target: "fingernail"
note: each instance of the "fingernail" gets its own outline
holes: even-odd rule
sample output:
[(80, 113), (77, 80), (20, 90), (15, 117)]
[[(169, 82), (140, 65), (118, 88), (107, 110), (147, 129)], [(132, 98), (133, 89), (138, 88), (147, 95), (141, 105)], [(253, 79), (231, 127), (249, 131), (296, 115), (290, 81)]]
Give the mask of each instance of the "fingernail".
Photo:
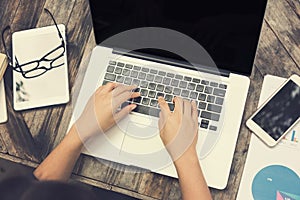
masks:
[(132, 104), (131, 110), (134, 110), (137, 106), (138, 105)]

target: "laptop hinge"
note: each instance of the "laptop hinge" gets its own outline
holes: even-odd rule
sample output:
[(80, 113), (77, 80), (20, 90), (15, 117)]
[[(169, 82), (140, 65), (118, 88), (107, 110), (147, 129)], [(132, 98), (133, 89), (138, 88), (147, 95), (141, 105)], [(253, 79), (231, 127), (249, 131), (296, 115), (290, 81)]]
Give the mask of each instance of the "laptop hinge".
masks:
[(116, 54), (130, 57), (137, 58), (149, 61), (157, 62), (162, 64), (166, 64), (174, 66), (183, 68), (212, 74), (216, 75), (220, 75), (225, 77), (229, 77), (230, 73), (230, 71), (217, 68), (209, 67), (197, 64), (193, 64), (193, 65), (187, 62), (179, 60), (168, 58), (164, 58), (159, 56), (146, 54), (144, 53), (134, 51), (128, 52), (124, 50), (118, 48), (114, 48), (112, 53)]

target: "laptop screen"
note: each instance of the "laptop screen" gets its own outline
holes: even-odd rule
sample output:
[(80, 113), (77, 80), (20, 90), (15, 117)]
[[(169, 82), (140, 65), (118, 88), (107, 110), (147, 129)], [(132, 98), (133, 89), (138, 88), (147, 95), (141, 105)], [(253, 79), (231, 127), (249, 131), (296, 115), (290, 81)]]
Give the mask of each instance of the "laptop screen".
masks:
[[(229, 71), (241, 74), (250, 75), (251, 73), (259, 38), (262, 23), (267, 0), (212, 0), (132, 0), (112, 0), (106, 1), (90, 0), (90, 6), (93, 20), (95, 36), (97, 44), (114, 35), (127, 30), (144, 27), (159, 27), (166, 28), (178, 31), (190, 37), (199, 43), (209, 54), (219, 68)], [(178, 59), (174, 54), (159, 50), (147, 49), (144, 52), (164, 57), (168, 57)], [(201, 60), (193, 57), (192, 63), (201, 64)], [(126, 46), (118, 46), (118, 44), (110, 44), (115, 47), (127, 50)]]

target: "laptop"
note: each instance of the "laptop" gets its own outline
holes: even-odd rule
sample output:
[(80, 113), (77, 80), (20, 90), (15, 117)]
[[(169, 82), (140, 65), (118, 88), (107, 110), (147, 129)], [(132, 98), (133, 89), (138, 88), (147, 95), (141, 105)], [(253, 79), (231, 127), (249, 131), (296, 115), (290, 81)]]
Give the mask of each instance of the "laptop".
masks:
[(74, 109), (71, 124), (80, 116), (89, 98), (98, 87), (109, 82), (116, 82), (128, 85), (137, 85), (141, 98), (130, 99), (121, 106), (133, 103), (138, 105), (135, 110), (104, 135), (99, 136), (87, 144), (83, 153), (118, 163), (140, 167), (166, 176), (177, 177), (175, 168), (159, 136), (158, 124), (159, 108), (157, 101), (157, 96), (163, 96), (169, 104), (170, 110), (175, 109), (172, 100), (175, 96), (180, 96), (185, 99), (196, 101), (199, 114), (199, 135), (197, 147), (197, 151), (204, 175), (209, 186), (218, 189), (224, 189), (227, 184), (236, 144), (240, 128), (250, 81), (249, 77), (251, 73), (258, 43), (267, 0), (251, 0), (246, 1), (232, 0), (225, 1), (189, 0), (185, 1), (173, 0), (156, 1), (122, 0), (103, 1), (89, 0), (97, 46), (93, 50), (90, 60)]

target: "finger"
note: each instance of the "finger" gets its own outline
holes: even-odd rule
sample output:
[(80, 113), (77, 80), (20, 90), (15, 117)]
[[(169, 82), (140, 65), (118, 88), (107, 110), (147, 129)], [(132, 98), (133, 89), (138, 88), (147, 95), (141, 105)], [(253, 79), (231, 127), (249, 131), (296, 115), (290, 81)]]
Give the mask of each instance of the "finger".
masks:
[(125, 85), (121, 85), (121, 83), (118, 87), (117, 86), (113, 92), (113, 96), (117, 97), (118, 96), (125, 92), (130, 91), (131, 91), (136, 88), (138, 87), (134, 85), (129, 86)]
[(183, 100), (183, 106), (184, 104), (183, 108), (184, 107), (183, 111), (184, 109), (183, 113), (185, 117), (190, 118), (191, 118), (192, 114), (192, 109), (191, 102), (187, 100)]
[(117, 113), (115, 115), (115, 121), (117, 122), (119, 121), (128, 115), (131, 111), (135, 109), (137, 105), (133, 104), (129, 104), (131, 105), (128, 105), (122, 109)]
[(134, 92), (132, 93), (130, 98), (136, 98), (141, 96), (142, 95), (138, 92)]
[(103, 92), (109, 92), (115, 89), (118, 85), (118, 83), (109, 82), (108, 84), (107, 82), (107, 84), (103, 86)]
[(164, 121), (162, 114), (162, 112), (160, 112), (159, 116), (158, 125), (160, 131), (163, 127)]
[(158, 97), (158, 101), (161, 111), (162, 117), (166, 118), (170, 113), (171, 115), (171, 112), (167, 103), (164, 99), (163, 97)]
[(192, 104), (192, 117), (195, 123), (198, 122), (198, 112), (196, 103), (193, 99)]
[(173, 101), (174, 101), (174, 113), (177, 114), (182, 114), (183, 112), (183, 102), (182, 98), (178, 97), (175, 97)]

